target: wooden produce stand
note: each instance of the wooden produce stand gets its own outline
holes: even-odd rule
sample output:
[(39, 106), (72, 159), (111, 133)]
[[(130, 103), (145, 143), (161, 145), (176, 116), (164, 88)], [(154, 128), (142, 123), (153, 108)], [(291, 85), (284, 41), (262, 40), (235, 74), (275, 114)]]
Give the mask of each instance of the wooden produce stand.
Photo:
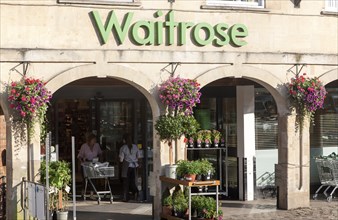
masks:
[[(181, 180), (169, 178), (164, 176), (160, 176), (160, 180), (163, 182), (175, 185), (182, 185), (188, 187), (189, 196), (188, 207), (189, 220), (191, 220), (191, 196), (198, 195), (216, 195), (216, 211), (218, 214), (219, 199), (218, 201), (219, 191), (220, 180), (200, 181), (196, 181), (192, 182)], [(206, 187), (212, 186), (216, 186), (216, 192), (208, 192), (192, 193), (191, 190), (192, 187), (200, 187), (203, 186), (208, 186)], [(181, 218), (176, 218), (178, 217), (163, 215), (162, 213), (161, 218), (169, 220), (178, 220)]]

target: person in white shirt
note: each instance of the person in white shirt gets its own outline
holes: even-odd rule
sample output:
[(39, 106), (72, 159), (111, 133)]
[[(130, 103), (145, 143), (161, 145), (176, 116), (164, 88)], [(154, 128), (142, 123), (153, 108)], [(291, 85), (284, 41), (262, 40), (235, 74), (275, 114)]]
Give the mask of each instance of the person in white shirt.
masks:
[(138, 194), (138, 189), (135, 182), (136, 176), (136, 170), (139, 166), (139, 163), (140, 155), (138, 147), (134, 144), (133, 145), (131, 137), (128, 133), (123, 136), (123, 140), (124, 144), (121, 148), (119, 154), (120, 161), (122, 164), (122, 171), (121, 176), (123, 180), (123, 201), (126, 202), (129, 200), (128, 195), (130, 190), (132, 192), (135, 198), (135, 200), (137, 200)]

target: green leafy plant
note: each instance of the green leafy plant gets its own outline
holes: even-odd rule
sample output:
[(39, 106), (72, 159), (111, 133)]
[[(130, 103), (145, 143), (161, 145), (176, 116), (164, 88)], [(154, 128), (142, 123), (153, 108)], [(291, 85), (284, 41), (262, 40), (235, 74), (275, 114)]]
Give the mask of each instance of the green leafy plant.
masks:
[(210, 197), (205, 197), (204, 200), (204, 208), (203, 213), (204, 211), (204, 216), (205, 218), (210, 219), (217, 217), (218, 213), (217, 215), (216, 208), (216, 200), (214, 198)]
[(196, 119), (192, 116), (184, 116), (182, 119), (183, 134), (187, 137), (193, 137), (197, 132), (200, 128), (200, 125)]
[(203, 213), (204, 208), (205, 198), (204, 196), (193, 196), (191, 199), (191, 209), (195, 211), (196, 211), (198, 217), (203, 217), (204, 215), (204, 211)]
[(177, 190), (173, 195), (172, 202), (173, 200), (173, 207), (176, 212), (185, 213), (188, 207), (188, 202), (182, 191), (183, 190)]
[(169, 142), (171, 142), (176, 139), (179, 139), (183, 134), (184, 129), (182, 125), (184, 124), (182, 122), (184, 117), (182, 116), (181, 116), (161, 115), (163, 116), (160, 116), (155, 125), (155, 128), (161, 140)]
[(217, 130), (212, 130), (212, 138), (215, 144), (217, 144), (221, 141), (221, 137), (222, 135), (220, 134), (222, 133)]
[(170, 206), (170, 208), (173, 204), (172, 195), (171, 196), (170, 191), (167, 187), (166, 190), (163, 192), (162, 197), (162, 206)]
[(213, 174), (215, 173), (215, 169), (212, 163), (210, 162), (206, 159), (202, 159), (197, 162), (198, 164), (199, 162), (200, 171), (199, 169), (200, 173), (198, 174), (204, 175)]
[(191, 174), (199, 174), (200, 172), (200, 166), (198, 161), (193, 161), (181, 160), (177, 162), (177, 166), (178, 164), (176, 172), (179, 176), (183, 177), (184, 175)]
[(210, 144), (212, 140), (211, 141), (212, 137), (212, 134), (210, 130), (203, 130), (199, 132), (203, 133), (202, 134), (204, 143), (206, 144)]
[(203, 140), (203, 132), (202, 131), (198, 131), (195, 135), (195, 137), (197, 144), (201, 144)]
[[(50, 187), (55, 191), (50, 195), (50, 209), (53, 210), (59, 210), (64, 211), (66, 205), (65, 205), (68, 200), (68, 193), (69, 193), (67, 189), (69, 186), (71, 179), (71, 171), (69, 165), (69, 163), (64, 161), (53, 161), (48, 164), (49, 183)], [(41, 164), (40, 171), (41, 182), (42, 184), (46, 184), (46, 163), (44, 160)], [(61, 201), (59, 201), (59, 192), (61, 195)], [(60, 204), (61, 206), (58, 205)]]

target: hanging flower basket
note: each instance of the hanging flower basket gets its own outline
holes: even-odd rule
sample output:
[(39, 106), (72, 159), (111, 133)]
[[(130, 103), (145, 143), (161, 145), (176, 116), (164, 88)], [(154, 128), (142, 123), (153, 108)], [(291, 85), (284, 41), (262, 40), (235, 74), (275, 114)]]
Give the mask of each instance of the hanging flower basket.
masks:
[(301, 127), (305, 116), (309, 116), (313, 124), (314, 121), (314, 115), (317, 109), (323, 108), (324, 101), (326, 97), (327, 92), (326, 92), (325, 88), (318, 78), (310, 78), (306, 76), (306, 72), (303, 75), (297, 76), (291, 79), (291, 81), (288, 86), (290, 95), (291, 107), (294, 108), (299, 116), (299, 124)]
[(193, 112), (193, 107), (195, 107), (197, 103), (200, 103), (200, 99), (201, 95), (200, 90), (200, 84), (195, 80), (190, 79), (186, 79), (178, 77), (174, 78), (172, 77), (160, 85), (159, 90), (160, 95), (159, 96), (161, 100), (164, 105), (168, 106), (169, 110), (174, 112), (175, 115), (179, 113), (183, 113), (190, 116)]
[(196, 80), (180, 78), (181, 77), (171, 77), (166, 81), (161, 84), (159, 88), (159, 97), (166, 108), (166, 114), (162, 115), (157, 121), (155, 125), (155, 128), (160, 139), (168, 143), (169, 147), (169, 161), (171, 165), (173, 161), (172, 141), (176, 141), (183, 135), (191, 137), (196, 133), (199, 128), (199, 125), (195, 118), (192, 116), (193, 112), (193, 107), (195, 107), (197, 103), (200, 103), (200, 84)]
[(34, 132), (33, 125), (36, 120), (39, 122), (42, 127), (41, 131), (44, 132), (43, 126), (45, 122), (46, 113), (51, 97), (51, 93), (45, 86), (45, 82), (39, 79), (29, 78), (24, 78), (20, 81), (10, 83), (8, 87), (8, 100), (10, 104), (10, 108), (17, 112), (21, 122), (25, 123), (27, 125), (28, 133), (28, 137), (32, 136)]

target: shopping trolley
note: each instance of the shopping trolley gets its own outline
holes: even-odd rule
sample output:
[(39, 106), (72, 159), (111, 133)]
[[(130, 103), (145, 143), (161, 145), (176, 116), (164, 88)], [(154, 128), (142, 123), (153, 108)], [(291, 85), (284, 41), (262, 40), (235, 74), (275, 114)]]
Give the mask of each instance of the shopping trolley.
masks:
[(261, 175), (261, 176), (257, 178), (256, 183), (256, 190), (261, 193), (261, 194), (264, 200), (267, 196), (273, 197), (272, 198), (276, 197), (277, 192), (275, 184), (275, 173), (266, 172)]
[[(326, 188), (325, 189), (323, 193), (326, 197), (328, 202), (331, 202), (332, 200), (333, 195), (335, 191), (338, 187), (338, 160), (333, 159), (329, 158), (324, 159), (322, 158), (316, 158), (315, 161), (316, 162), (319, 175), (319, 180), (320, 178), (321, 185), (314, 194), (313, 199), (317, 198), (318, 194), (322, 188)], [(334, 188), (329, 195), (328, 191), (331, 187), (335, 187)]]
[[(110, 203), (114, 202), (113, 201), (113, 197), (110, 186), (109, 179), (110, 178), (115, 176), (115, 171), (114, 167), (110, 167), (109, 168), (108, 163), (99, 164), (91, 163), (89, 164), (82, 164), (85, 181), (84, 197), (84, 201), (85, 200), (87, 196), (86, 195), (88, 182), (88, 180), (91, 185), (96, 194), (97, 194), (98, 199), (97, 201), (99, 205), (101, 200), (101, 194), (105, 198), (108, 193), (110, 196)], [(93, 182), (92, 179), (103, 179), (105, 180), (104, 187), (105, 191), (98, 191)]]

